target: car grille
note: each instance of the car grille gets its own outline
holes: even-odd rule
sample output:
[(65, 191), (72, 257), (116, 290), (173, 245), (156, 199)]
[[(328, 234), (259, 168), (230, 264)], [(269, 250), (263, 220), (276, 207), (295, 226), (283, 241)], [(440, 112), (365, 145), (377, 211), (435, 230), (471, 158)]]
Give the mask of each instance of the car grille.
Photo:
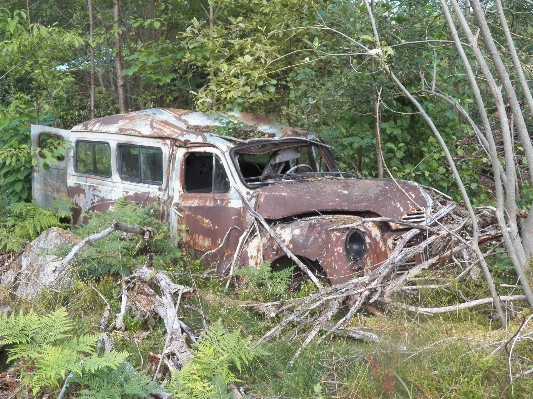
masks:
[(407, 213), (406, 215), (402, 217), (402, 221), (412, 223), (424, 223), (426, 220), (426, 216), (424, 211), (422, 210), (418, 210), (416, 211)]

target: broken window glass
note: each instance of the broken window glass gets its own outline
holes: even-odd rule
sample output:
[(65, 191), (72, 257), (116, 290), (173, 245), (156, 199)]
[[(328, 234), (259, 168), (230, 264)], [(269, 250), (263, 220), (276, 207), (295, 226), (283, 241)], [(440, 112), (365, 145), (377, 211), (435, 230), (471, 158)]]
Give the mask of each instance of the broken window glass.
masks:
[(227, 174), (221, 161), (216, 155), (209, 153), (201, 153), (193, 152), (188, 154), (185, 160), (185, 191), (191, 193), (223, 193), (228, 191), (230, 186)]
[(297, 180), (309, 178), (323, 178), (337, 176), (341, 174), (333, 163), (329, 166), (324, 156), (327, 150), (326, 146), (299, 141), (276, 142), (272, 141), (254, 145), (245, 145), (234, 148), (234, 154), (244, 181), (249, 185), (261, 185), (276, 182), (291, 180)]

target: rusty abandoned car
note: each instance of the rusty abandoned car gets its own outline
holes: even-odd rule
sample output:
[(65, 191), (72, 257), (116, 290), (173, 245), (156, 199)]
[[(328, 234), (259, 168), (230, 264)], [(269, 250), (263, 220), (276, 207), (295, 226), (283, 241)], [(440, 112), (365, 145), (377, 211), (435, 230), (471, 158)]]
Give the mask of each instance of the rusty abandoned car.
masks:
[[(70, 198), (76, 206), (72, 223), (80, 223), (85, 212), (105, 211), (120, 197), (146, 205), (154, 201), (162, 202), (164, 215), (175, 235), (182, 225), (188, 228), (183, 242), (199, 256), (203, 254), (207, 266), (216, 265), (218, 273), (228, 273), (231, 268), (258, 264), (270, 259), (277, 268), (290, 263), (284, 250), (256, 220), (255, 213), (265, 220), (272, 230), (290, 251), (317, 273), (322, 273), (332, 284), (341, 283), (375, 268), (385, 261), (393, 249), (396, 240), (409, 225), (426, 223), (431, 214), (432, 201), (425, 191), (415, 183), (378, 179), (357, 178), (339, 170), (327, 145), (308, 132), (278, 124), (267, 118), (245, 113), (208, 114), (177, 109), (150, 109), (142, 111), (104, 117), (77, 125), (69, 131), (42, 126), (32, 126), (32, 147), (38, 147), (43, 140), (63, 139), (72, 143), (66, 157), (46, 171), (36, 166), (33, 175), (33, 198), (40, 206), (49, 207), (53, 199)], [(421, 262), (424, 255), (418, 255), (402, 268)], [(422, 231), (409, 245), (414, 245), (424, 237)]]

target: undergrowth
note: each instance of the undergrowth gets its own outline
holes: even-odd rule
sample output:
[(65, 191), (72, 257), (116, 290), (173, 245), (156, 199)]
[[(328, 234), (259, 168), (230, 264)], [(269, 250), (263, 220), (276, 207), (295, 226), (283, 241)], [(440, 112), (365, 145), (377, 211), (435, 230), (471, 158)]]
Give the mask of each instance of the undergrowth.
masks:
[(252, 266), (239, 269), (235, 271), (235, 275), (241, 278), (237, 292), (239, 296), (244, 299), (253, 299), (259, 301), (263, 301), (285, 299), (291, 296), (289, 288), (293, 271), (293, 267), (284, 269), (279, 271), (273, 271), (271, 267), (271, 262), (267, 261), (261, 263), (258, 269)]
[(42, 232), (51, 227), (64, 227), (67, 225), (61, 220), (70, 216), (70, 211), (64, 210), (70, 207), (70, 201), (53, 201), (53, 207), (49, 210), (41, 208), (34, 203), (27, 203), (21, 202), (10, 205), (0, 202), (0, 252), (15, 252), (34, 239)]
[(162, 269), (181, 270), (183, 263), (182, 251), (177, 247), (173, 245), (174, 240), (170, 235), (168, 224), (160, 220), (160, 214), (161, 210), (159, 204), (153, 204), (143, 207), (136, 203), (128, 203), (123, 197), (115, 202), (114, 206), (105, 213), (92, 212), (87, 216), (91, 218), (88, 224), (81, 226), (73, 232), (82, 239), (97, 232), (102, 231), (111, 226), (114, 220), (127, 224), (151, 229), (154, 237), (146, 242), (138, 235), (124, 233), (118, 231), (90, 246), (76, 257), (75, 264), (81, 276), (99, 277), (108, 274), (114, 274), (122, 276), (129, 276), (133, 269), (146, 261), (146, 255), (151, 252), (154, 256), (152, 263), (154, 268)]
[[(360, 342), (334, 336), (324, 336), (322, 341), (314, 340), (292, 366), (288, 364), (308, 334), (297, 326), (292, 326), (260, 347), (252, 344), (278, 323), (279, 319), (255, 313), (249, 302), (288, 300), (313, 291), (305, 282), (299, 292), (290, 292), (291, 269), (275, 273), (266, 262), (258, 269), (246, 268), (237, 272), (241, 281), (234, 290), (225, 291), (226, 281), (214, 279), (205, 284), (180, 275), (200, 272), (201, 262), (192, 261), (173, 246), (166, 225), (159, 221), (157, 205), (144, 208), (121, 201), (107, 214), (92, 214), (91, 223), (79, 229), (78, 234), (83, 237), (105, 229), (116, 219), (128, 224), (152, 228), (155, 236), (154, 242), (139, 245), (140, 238), (118, 232), (94, 244), (76, 260), (82, 279), (75, 280), (71, 287), (42, 293), (33, 301), (14, 300), (6, 294), (1, 298), (9, 301), (16, 317), (31, 315), (30, 309), (49, 322), (67, 308), (70, 324), (57, 340), (31, 332), (33, 342), (41, 346), (31, 353), (14, 341), (15, 350), (10, 352), (10, 364), (21, 358), (27, 358), (22, 380), (29, 388), (56, 394), (71, 372), (69, 397), (131, 398), (143, 388), (157, 389), (146, 382), (155, 371), (154, 361), (161, 352), (166, 328), (158, 318), (142, 319), (131, 312), (125, 318), (126, 330), (111, 333), (116, 354), (131, 353), (127, 359), (85, 372), (94, 356), (101, 356), (95, 349), (95, 332), (106, 306), (110, 306), (112, 315), (120, 311), (120, 278), (145, 261), (147, 253), (154, 252), (154, 267), (165, 271), (177, 282), (201, 287), (193, 297), (183, 298), (179, 314), (187, 325), (204, 337), (193, 349), (196, 358), (181, 371), (172, 375), (165, 368), (162, 375), (173, 382), (164, 387), (173, 397), (194, 398), (229, 398), (228, 383), (233, 382), (251, 397), (327, 398), (525, 398), (533, 391), (533, 380), (528, 376), (516, 379), (510, 384), (508, 362), (510, 345), (505, 346), (529, 315), (517, 302), (513, 307), (518, 313), (507, 331), (500, 330), (490, 306), (437, 316), (416, 315), (394, 307), (378, 306), (384, 317), (361, 313), (350, 321), (349, 326), (378, 334), (380, 343)], [(445, 288), (421, 290), (404, 296), (402, 301), (424, 307), (451, 305), (487, 296), (485, 283), (470, 279)], [(43, 352), (54, 347), (58, 354), (74, 346), (71, 359), (63, 363), (54, 363), (54, 373), (49, 373), (45, 383), (35, 379), (35, 372), (48, 364)], [(533, 350), (527, 338), (513, 346), (513, 361), (521, 359), (523, 370), (533, 367)], [(533, 334), (533, 327), (526, 325), (521, 334)], [(11, 328), (0, 332), (5, 338), (18, 328)], [(42, 332), (59, 327), (62, 322), (52, 327), (39, 327)], [(51, 339), (44, 344), (39, 339)], [(521, 371), (515, 366), (512, 373)]]
[(90, 397), (123, 398), (142, 398), (154, 391), (158, 386), (132, 368), (127, 361), (128, 353), (113, 350), (99, 353), (97, 349), (98, 334), (73, 335), (73, 324), (65, 309), (61, 308), (44, 315), (39, 315), (31, 310), (25, 314), (21, 312), (0, 315), (0, 345), (9, 345), (7, 362), (17, 360), (22, 361), (20, 368), (21, 384), (30, 388), (33, 396), (44, 387), (58, 389), (61, 385), (74, 384), (80, 387), (81, 397), (87, 397), (86, 392), (90, 389), (91, 393)]
[(243, 371), (255, 357), (269, 355), (264, 349), (252, 343), (250, 337), (245, 338), (241, 336), (240, 330), (230, 332), (225, 330), (220, 319), (211, 325), (208, 330), (203, 333), (201, 339), (195, 346), (193, 359), (180, 370), (172, 374), (172, 380), (168, 387), (174, 394), (176, 398), (189, 399), (232, 399), (233, 397), (228, 389), (228, 384), (239, 380), (232, 368), (239, 372)]

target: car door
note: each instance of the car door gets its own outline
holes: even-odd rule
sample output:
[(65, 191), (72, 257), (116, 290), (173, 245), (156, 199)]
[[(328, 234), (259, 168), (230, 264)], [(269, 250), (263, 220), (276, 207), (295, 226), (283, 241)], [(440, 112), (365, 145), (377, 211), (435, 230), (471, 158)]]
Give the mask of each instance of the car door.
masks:
[[(67, 150), (66, 156), (57, 159), (57, 163), (51, 165), (47, 171), (39, 162), (35, 165), (32, 172), (32, 198), (39, 206), (49, 209), (52, 207), (52, 201), (68, 198), (67, 185), (67, 168), (68, 160), (71, 150)], [(44, 148), (66, 142), (70, 142), (70, 131), (46, 126), (31, 125), (31, 141), (32, 149)]]
[(221, 154), (214, 150), (186, 150), (182, 149), (179, 182), (179, 188), (176, 192), (176, 200), (172, 207), (180, 217), (180, 223), (186, 230), (184, 239), (187, 247), (194, 249), (197, 256), (203, 256), (208, 267), (216, 263), (218, 273), (223, 273), (225, 269), (231, 262), (241, 235), (244, 231), (244, 213), (242, 201), (228, 172), (228, 165)]

